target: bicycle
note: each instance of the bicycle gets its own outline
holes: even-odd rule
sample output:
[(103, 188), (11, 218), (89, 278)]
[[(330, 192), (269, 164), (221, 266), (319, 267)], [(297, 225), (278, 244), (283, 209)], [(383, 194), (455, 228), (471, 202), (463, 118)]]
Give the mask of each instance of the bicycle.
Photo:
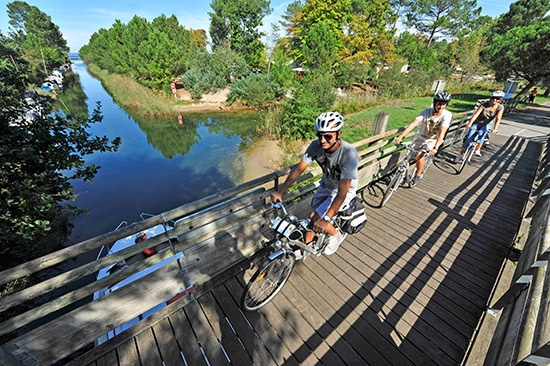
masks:
[[(300, 219), (289, 214), (282, 202), (271, 203), (272, 207), (280, 213), (272, 220), (271, 229), (275, 235), (271, 245), (272, 252), (266, 257), (267, 262), (256, 271), (249, 281), (241, 298), (241, 307), (248, 311), (254, 311), (260, 309), (268, 303), (280, 292), (290, 276), (297, 260), (304, 261), (310, 254), (319, 257), (323, 254), (328, 241), (326, 233), (316, 234), (315, 239), (306, 245), (303, 240), (305, 231), (312, 231), (309, 227), (311, 219)], [(334, 227), (339, 229), (342, 219), (342, 215), (339, 211), (335, 216), (333, 222)], [(345, 240), (347, 233), (342, 232)]]
[[(418, 181), (415, 182), (412, 178), (416, 175), (417, 169), (417, 164), (411, 165), (411, 162), (416, 161), (416, 154), (419, 152), (426, 154), (425, 159), (425, 164), (419, 180), (421, 180), (426, 172), (433, 162), (434, 155), (429, 153), (430, 149), (425, 145), (420, 149), (415, 149), (411, 146), (414, 144), (410, 144), (406, 146), (408, 152), (398, 165), (396, 170), (389, 182), (386, 192), (384, 194), (380, 207), (384, 207), (393, 194), (399, 187), (405, 183), (411, 188), (417, 185)], [(403, 146), (403, 144), (396, 144), (399, 146)]]
[[(473, 135), (471, 140), (468, 146), (464, 152), (461, 157), (460, 163), (457, 174), (460, 174), (464, 168), (466, 164), (471, 162), (471, 159), (475, 151), (475, 149), (479, 142), (478, 141), (479, 132), (477, 129), (474, 135)], [(488, 129), (486, 135), (487, 136), (490, 131)], [(486, 137), (484, 137), (484, 142), (486, 139)]]

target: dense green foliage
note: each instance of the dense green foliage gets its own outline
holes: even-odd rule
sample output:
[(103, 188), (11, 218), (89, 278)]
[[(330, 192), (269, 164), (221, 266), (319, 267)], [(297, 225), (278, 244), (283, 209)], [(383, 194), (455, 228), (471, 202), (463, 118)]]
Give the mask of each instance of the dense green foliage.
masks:
[(232, 50), (227, 46), (220, 46), (212, 53), (201, 51), (196, 52), (193, 65), (185, 73), (182, 78), (183, 83), (185, 87), (191, 94), (194, 99), (200, 99), (202, 94), (222, 89), (231, 83), (231, 80), (237, 80), (241, 78), (246, 77), (249, 73), (245, 58), (238, 53)]
[(550, 68), (548, 62), (550, 55), (550, 19), (547, 14), (550, 10), (550, 0), (520, 0), (510, 5), (510, 11), (501, 16), (491, 29), (495, 35), (482, 53), (483, 57), (489, 62), (499, 80), (505, 80), (509, 78), (521, 78), (529, 82), (520, 93), (521, 96), (537, 83), (543, 82), (550, 83)]
[(405, 14), (407, 26), (415, 28), (419, 32), (428, 36), (427, 47), (430, 47), (436, 35), (440, 34), (446, 36), (451, 36), (459, 38), (470, 32), (475, 24), (474, 20), (480, 15), (481, 7), (476, 8), (476, 0), (416, 0), (414, 1), (407, 1)]
[(550, 77), (550, 69), (548, 66), (548, 60), (550, 60), (550, 17), (542, 20), (533, 22), (527, 26), (521, 26), (512, 28), (505, 34), (495, 36), (492, 43), (485, 50), (498, 77), (503, 80), (509, 77), (520, 77), (526, 79), (533, 85), (538, 82)]
[(79, 52), (84, 60), (112, 73), (116, 73), (130, 75), (139, 82), (149, 87), (169, 91), (169, 83), (184, 74), (194, 63), (196, 54), (204, 50), (205, 36), (203, 31), (194, 31), (188, 30), (180, 24), (175, 16), (168, 17), (162, 15), (149, 22), (143, 18), (136, 16), (126, 25), (117, 20), (108, 30), (102, 29), (92, 35), (88, 44), (82, 47)]
[(292, 92), (292, 97), (286, 99), (282, 105), (283, 109), (282, 119), (283, 123), (280, 130), (283, 137), (292, 139), (313, 138), (315, 133), (312, 127), (313, 122), (320, 113), (331, 110), (336, 98), (335, 94), (332, 88), (334, 81), (331, 75), (327, 74), (310, 74), (305, 76)]
[(232, 83), (232, 86), (227, 98), (229, 103), (232, 103), (240, 99), (245, 105), (252, 106), (261, 106), (278, 99), (285, 91), (268, 75), (266, 74), (252, 74), (247, 77), (239, 79)]
[(83, 157), (98, 151), (115, 151), (120, 143), (118, 139), (111, 141), (105, 137), (94, 136), (87, 132), (89, 126), (102, 120), (99, 105), (91, 116), (81, 113), (64, 116), (51, 113), (53, 100), (48, 97), (23, 98), (27, 86), (30, 82), (28, 75), (32, 75), (38, 61), (18, 44), (36, 36), (28, 32), (24, 38), (0, 36), (0, 54), (8, 56), (0, 59), (0, 89), (2, 96), (0, 103), (0, 227), (3, 236), (0, 242), (1, 270), (43, 255), (63, 246), (70, 232), (69, 217), (81, 213), (77, 208), (66, 203), (74, 198), (70, 180), (92, 181), (98, 167), (86, 164)]
[(212, 0), (210, 5), (214, 12), (209, 13), (211, 21), (210, 32), (214, 49), (224, 45), (243, 56), (251, 69), (255, 70), (259, 70), (264, 63), (264, 46), (260, 39), (262, 35), (258, 28), (262, 25), (263, 18), (271, 12), (270, 1), (266, 0)]
[(30, 82), (35, 83), (41, 82), (48, 73), (53, 69), (67, 62), (67, 54), (69, 49), (57, 25), (53, 24), (49, 16), (41, 11), (36, 6), (32, 6), (22, 1), (15, 1), (7, 4), (10, 29), (9, 38), (3, 41), (8, 42), (15, 48), (20, 50), (24, 58), (29, 61), (29, 67), (26, 71)]

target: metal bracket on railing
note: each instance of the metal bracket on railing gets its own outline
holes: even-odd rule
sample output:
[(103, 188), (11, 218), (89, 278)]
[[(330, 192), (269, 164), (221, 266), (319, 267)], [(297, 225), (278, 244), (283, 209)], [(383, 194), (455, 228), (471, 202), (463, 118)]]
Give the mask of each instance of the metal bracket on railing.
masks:
[[(194, 290), (194, 286), (190, 283), (187, 275), (187, 271), (182, 264), (181, 259), (186, 255), (181, 251), (181, 256), (177, 257), (176, 261), (179, 269), (179, 274), (184, 286), (184, 290), (179, 293), (182, 295), (177, 298), (187, 295), (189, 302), (195, 299), (193, 294)], [(174, 238), (171, 237), (169, 232), (171, 231), (167, 229), (168, 225), (163, 215), (161, 213), (160, 216), (164, 230), (166, 236), (171, 250), (174, 256), (177, 256), (176, 250), (172, 241)]]

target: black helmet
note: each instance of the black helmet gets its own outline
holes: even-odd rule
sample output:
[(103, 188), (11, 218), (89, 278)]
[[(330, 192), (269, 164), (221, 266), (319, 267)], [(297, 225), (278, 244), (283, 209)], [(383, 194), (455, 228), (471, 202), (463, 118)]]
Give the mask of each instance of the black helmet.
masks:
[(444, 102), (449, 103), (452, 98), (451, 94), (447, 92), (443, 91), (439, 92), (437, 92), (434, 96), (434, 102)]

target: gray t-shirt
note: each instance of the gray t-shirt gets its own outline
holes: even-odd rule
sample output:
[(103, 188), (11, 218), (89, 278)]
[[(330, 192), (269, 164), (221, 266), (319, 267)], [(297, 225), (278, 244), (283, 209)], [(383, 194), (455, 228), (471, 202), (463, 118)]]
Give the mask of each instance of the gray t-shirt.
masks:
[(492, 122), (499, 112), (504, 109), (504, 106), (500, 104), (498, 106), (495, 110), (492, 111), (488, 109), (491, 106), (489, 101), (479, 107), (483, 109), (482, 110), (480, 114), (473, 123), (477, 125), (484, 126)]
[(351, 179), (350, 191), (356, 189), (358, 176), (358, 154), (355, 148), (350, 144), (342, 140), (339, 148), (331, 154), (327, 154), (322, 148), (319, 140), (314, 140), (308, 147), (302, 158), (308, 165), (316, 161), (324, 172), (321, 181), (321, 185), (331, 189), (338, 189), (340, 179)]

